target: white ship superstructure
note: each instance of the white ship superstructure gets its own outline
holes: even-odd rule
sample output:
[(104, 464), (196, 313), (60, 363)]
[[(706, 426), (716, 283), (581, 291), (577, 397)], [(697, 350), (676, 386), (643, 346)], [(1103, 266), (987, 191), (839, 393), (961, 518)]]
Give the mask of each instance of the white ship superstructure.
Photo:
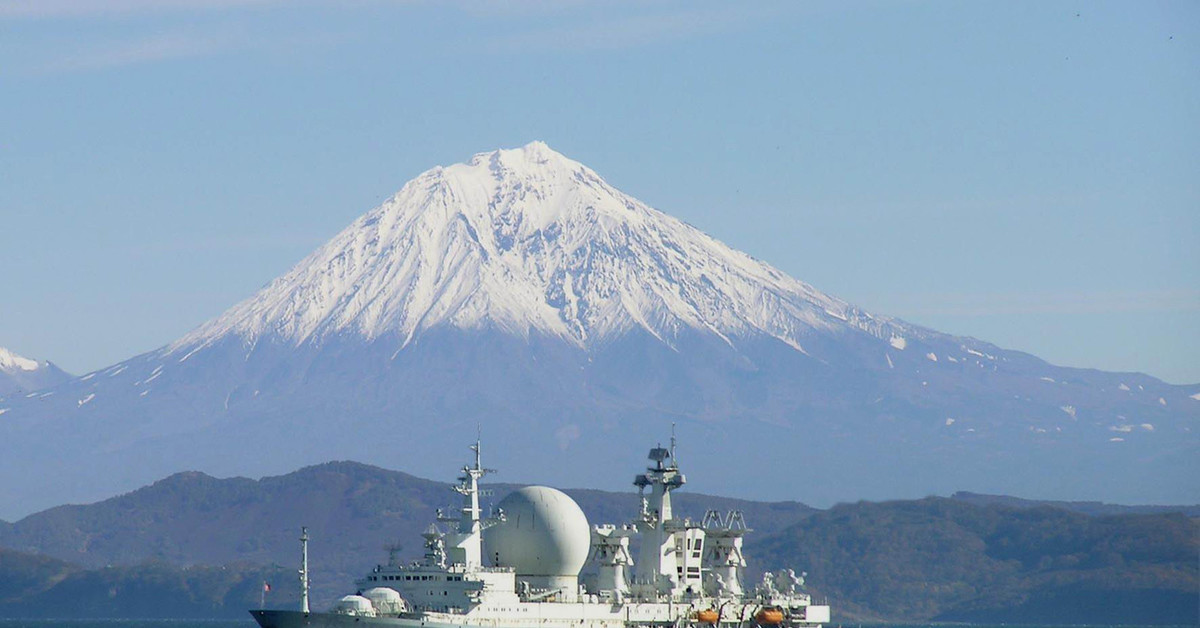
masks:
[[(755, 587), (745, 585), (742, 540), (748, 530), (741, 513), (709, 511), (700, 523), (673, 517), (671, 493), (687, 481), (675, 462), (673, 437), (670, 448), (654, 447), (648, 457), (653, 464), (635, 478), (641, 502), (640, 514), (632, 524), (590, 526), (582, 510), (569, 496), (553, 488), (532, 485), (510, 493), (487, 518), (481, 511), (479, 480), (491, 471), (482, 467), (479, 442), (472, 446), (474, 463), (464, 467), (455, 490), (463, 499), (457, 516), (440, 515), (424, 534), (424, 558), (405, 565), (393, 558), (357, 581), (357, 593), (342, 598), (328, 613), (310, 613), (307, 607), (307, 563), (301, 568), (303, 599), (300, 611), (257, 610), (250, 612), (264, 628), (290, 628), (296, 626), (397, 626), (413, 628), (526, 628), (749, 627), (816, 628), (830, 619), (829, 605), (815, 604), (803, 590), (803, 578), (790, 570), (765, 576)], [(590, 557), (596, 572), (581, 580), (580, 574)], [(634, 561), (631, 544), (637, 538), (638, 558)]]

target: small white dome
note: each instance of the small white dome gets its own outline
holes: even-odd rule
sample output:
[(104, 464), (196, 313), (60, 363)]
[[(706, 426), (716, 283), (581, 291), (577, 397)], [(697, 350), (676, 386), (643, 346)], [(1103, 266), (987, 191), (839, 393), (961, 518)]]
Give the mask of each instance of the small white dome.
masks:
[(362, 592), (362, 596), (368, 599), (378, 613), (384, 613), (395, 614), (407, 611), (407, 605), (403, 598), (396, 590), (386, 587), (375, 587)]
[(345, 595), (334, 606), (333, 612), (339, 614), (358, 616), (375, 616), (375, 611), (371, 602), (368, 598), (357, 595)]
[(513, 568), (519, 576), (577, 576), (586, 561), (590, 547), (590, 527), (584, 514), (574, 500), (559, 490), (542, 486), (532, 486), (517, 490), (505, 497), (498, 505), (505, 515), (505, 521), (484, 531), (485, 554), (492, 565)]

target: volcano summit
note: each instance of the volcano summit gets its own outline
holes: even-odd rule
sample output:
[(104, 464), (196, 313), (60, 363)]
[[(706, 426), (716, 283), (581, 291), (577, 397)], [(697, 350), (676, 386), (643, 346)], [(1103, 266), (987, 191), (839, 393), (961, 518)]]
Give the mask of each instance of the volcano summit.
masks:
[(221, 474), (272, 474), (340, 457), (421, 473), (455, 454), (461, 429), (479, 424), (507, 480), (538, 480), (550, 464), (569, 484), (593, 486), (595, 470), (635, 465), (628, 443), (661, 437), (675, 421), (695, 460), (686, 461), (694, 476), (722, 492), (778, 497), (782, 487), (761, 487), (765, 468), (787, 468), (797, 479), (788, 497), (822, 504), (841, 499), (902, 497), (967, 490), (1035, 497), (1135, 501), (1200, 501), (1200, 443), (1193, 429), (1200, 414), (1200, 386), (1172, 386), (1148, 376), (1056, 367), (1027, 354), (873, 315), (808, 285), (614, 189), (588, 168), (538, 143), (478, 155), (466, 163), (427, 171), (250, 298), (169, 345), (33, 395), (7, 399), (0, 427), (0, 497), (9, 517), (70, 500), (95, 499), (186, 468)]

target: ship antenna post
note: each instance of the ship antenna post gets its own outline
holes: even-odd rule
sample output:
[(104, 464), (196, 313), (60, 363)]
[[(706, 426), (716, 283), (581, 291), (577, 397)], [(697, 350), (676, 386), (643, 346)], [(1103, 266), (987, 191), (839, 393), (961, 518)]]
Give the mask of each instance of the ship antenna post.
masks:
[(300, 600), (301, 612), (306, 614), (310, 613), (309, 604), (308, 556), (307, 548), (308, 538), (307, 527), (302, 527), (302, 533), (300, 538), (302, 549), (302, 564), (299, 572), (300, 584)]

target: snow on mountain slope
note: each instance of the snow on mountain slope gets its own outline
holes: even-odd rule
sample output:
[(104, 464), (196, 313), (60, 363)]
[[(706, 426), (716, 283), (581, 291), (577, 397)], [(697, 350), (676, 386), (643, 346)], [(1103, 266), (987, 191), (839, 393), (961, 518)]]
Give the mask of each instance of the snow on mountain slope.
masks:
[(18, 355), (3, 347), (0, 347), (0, 372), (11, 374), (21, 371), (26, 372), (37, 370), (40, 366), (39, 362)]
[(250, 341), (271, 334), (298, 344), (349, 331), (370, 339), (395, 331), (407, 342), (425, 329), (444, 324), (466, 329), (491, 326), (524, 336), (537, 331), (588, 348), (638, 326), (668, 344), (685, 328), (702, 330), (728, 339), (759, 331), (802, 350), (805, 333), (818, 329), (833, 330), (848, 324), (879, 334), (899, 328), (893, 323), (876, 319), (719, 242), (696, 229), (614, 189), (591, 170), (537, 141), (518, 149), (479, 154), (465, 164), (435, 168), (418, 176), (387, 202), (368, 213), (256, 295), (171, 345), (173, 351), (193, 351), (233, 332)]
[(41, 362), (21, 356), (3, 347), (0, 347), (0, 401), (7, 396), (30, 392), (45, 388), (64, 382), (72, 377), (50, 362)]
[[(692, 478), (714, 491), (768, 499), (798, 499), (824, 505), (844, 499), (910, 497), (966, 490), (1049, 499), (1200, 502), (1200, 386), (1173, 386), (1147, 376), (1057, 367), (1027, 354), (869, 314), (723, 244), (611, 187), (592, 171), (537, 142), (521, 148), (476, 155), (467, 163), (426, 171), (263, 289), (175, 342), (36, 394), (11, 396), (0, 405), (0, 479), (0, 507), (0, 518), (66, 502), (100, 498), (184, 469), (251, 475), (288, 472), (301, 465), (346, 458), (422, 474), (437, 473), (481, 427), (508, 479), (616, 489), (628, 482), (623, 472), (678, 422)], [(763, 483), (765, 467), (787, 468), (790, 482)]]

